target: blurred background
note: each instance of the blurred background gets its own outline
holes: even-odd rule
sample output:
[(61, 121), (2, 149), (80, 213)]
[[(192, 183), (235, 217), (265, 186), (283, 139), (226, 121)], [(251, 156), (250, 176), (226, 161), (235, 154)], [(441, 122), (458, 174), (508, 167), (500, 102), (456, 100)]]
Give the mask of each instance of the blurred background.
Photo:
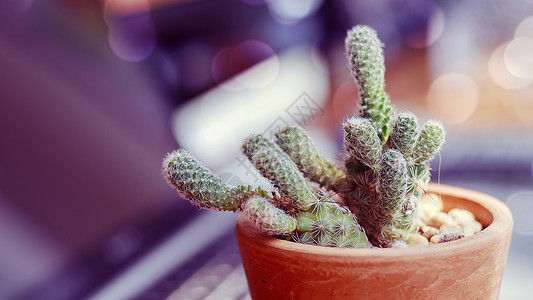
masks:
[(184, 146), (213, 169), (227, 184), (260, 184), (262, 180), (239, 153), (241, 140), (252, 133), (272, 134), (278, 127), (295, 123), (307, 128), (322, 150), (334, 159), (342, 149), (341, 120), (358, 112), (357, 88), (348, 70), (343, 48), (346, 31), (357, 23), (373, 26), (385, 44), (387, 91), (397, 109), (414, 111), (422, 120), (439, 118), (447, 128), (447, 141), (433, 165), (433, 181), (465, 187), (488, 193), (507, 203), (516, 221), (500, 299), (524, 299), (530, 296), (533, 267), (533, 147), (533, 1), (385, 0), (366, 1), (280, 0), (96, 0), (92, 1), (4, 0), (0, 3), (0, 299), (233, 299), (249, 298), (233, 231), (236, 214), (201, 212), (182, 199), (165, 183), (161, 175), (161, 162), (166, 153)]

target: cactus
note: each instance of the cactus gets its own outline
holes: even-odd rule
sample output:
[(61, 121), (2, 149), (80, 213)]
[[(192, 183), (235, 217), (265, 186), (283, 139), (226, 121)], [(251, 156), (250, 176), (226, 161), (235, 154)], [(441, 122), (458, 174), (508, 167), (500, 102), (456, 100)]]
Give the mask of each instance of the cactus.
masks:
[(269, 201), (265, 197), (255, 196), (250, 198), (245, 202), (243, 210), (256, 225), (257, 227), (262, 229), (265, 233), (277, 235), (287, 234), (293, 232), (296, 228), (296, 219), (287, 214), (282, 210), (276, 207)]
[(328, 160), (318, 149), (314, 144), (312, 140), (306, 132), (302, 128), (295, 126), (290, 126), (279, 131), (276, 135), (277, 143), (290, 157), (297, 165), (303, 174), (312, 181), (317, 182), (321, 187), (338, 192), (346, 189), (345, 182), (346, 184), (347, 175), (345, 171), (334, 163)]
[[(311, 189), (294, 161), (277, 145), (259, 135), (250, 137), (243, 145), (243, 151), (258, 171), (274, 185), (281, 194), (280, 206), (285, 209), (288, 213), (296, 216), (297, 222), (296, 230), (292, 235), (293, 239), (303, 243), (327, 246), (360, 247), (368, 246), (366, 238), (354, 215), (348, 210), (341, 207), (321, 192), (316, 192)], [(291, 130), (290, 128), (284, 128), (276, 135), (279, 137)], [(295, 130), (304, 133), (301, 128)], [(299, 163), (303, 161), (296, 159)], [(293, 145), (298, 146), (298, 142)]]
[(210, 209), (234, 211), (239, 210), (242, 203), (241, 201), (234, 201), (229, 197), (230, 193), (230, 189), (222, 183), (220, 179), (189, 153), (182, 149), (169, 153), (163, 163), (164, 175), (168, 182), (176, 188), (180, 193), (194, 204), (202, 208)]
[(386, 140), (390, 131), (390, 120), (393, 113), (389, 97), (384, 90), (385, 85), (384, 80), (385, 70), (383, 50), (383, 45), (379, 39), (375, 30), (367, 26), (356, 26), (348, 32), (345, 42), (346, 54), (352, 74), (359, 88), (359, 92), (362, 103), (361, 106), (361, 116), (371, 121), (376, 128), (382, 141)]
[(384, 90), (384, 64), (382, 46), (374, 30), (366, 26), (357, 26), (348, 32), (345, 44), (350, 68), (359, 88), (359, 94), (362, 101), (360, 117), (347, 119), (343, 125), (345, 133), (345, 144), (350, 155), (345, 162), (350, 179), (354, 184), (353, 189), (343, 194), (347, 202), (351, 203), (354, 211), (365, 229), (370, 241), (377, 246), (389, 247), (406, 238), (414, 231), (413, 221), (416, 216), (416, 207), (421, 196), (430, 179), (429, 163), (444, 142), (444, 129), (438, 121), (428, 121), (421, 130), (417, 118), (410, 112), (399, 113), (393, 118), (394, 111)]
[(345, 43), (349, 66), (358, 86), (361, 103), (360, 115), (348, 118), (343, 123), (345, 154), (344, 165), (338, 165), (320, 152), (304, 129), (294, 126), (283, 128), (276, 133), (274, 142), (259, 135), (250, 136), (242, 145), (242, 151), (261, 175), (271, 182), (275, 190), (269, 194), (260, 187), (254, 188), (247, 186), (228, 187), (212, 172), (185, 150), (178, 150), (169, 154), (163, 164), (165, 178), (186, 198), (201, 208), (234, 211), (242, 211), (263, 232), (297, 242), (332, 247), (402, 247), (407, 245), (406, 241), (416, 229), (417, 206), (430, 180), (430, 163), (444, 142), (445, 134), (441, 122), (430, 120), (421, 127), (416, 116), (409, 112), (395, 113), (388, 96), (385, 92), (383, 46), (374, 30), (366, 26), (357, 26), (349, 31)]
[(343, 125), (345, 133), (345, 144), (346, 148), (352, 157), (375, 172), (379, 171), (379, 162), (382, 150), (382, 143), (378, 137), (378, 133), (375, 127), (368, 119), (362, 118), (353, 118), (346, 120)]
[(389, 138), (388, 143), (389, 148), (397, 149), (409, 162), (412, 157), (412, 153), (419, 134), (418, 130), (419, 126), (418, 121), (415, 115), (410, 112), (402, 112), (404, 113), (399, 113), (394, 122), (391, 133)]
[(321, 192), (312, 190), (294, 162), (278, 145), (260, 136), (252, 136), (243, 145), (243, 152), (265, 178), (269, 179), (276, 188), (280, 195), (271, 197), (261, 188), (254, 189), (249, 186), (239, 186), (231, 188), (222, 183), (220, 179), (189, 153), (182, 149), (169, 153), (163, 163), (163, 173), (168, 182), (173, 186), (187, 199), (201, 208), (234, 211), (243, 211), (259, 229), (268, 234), (277, 235), (288, 235), (295, 241), (310, 244), (337, 247), (368, 247), (368, 241), (354, 214), (348, 209), (340, 206)]
[(297, 220), (298, 222), (297, 231), (293, 233), (293, 240), (303, 243), (325, 246), (338, 247), (352, 247), (363, 248), (368, 246), (367, 237), (358, 223), (356, 217), (347, 209), (325, 197), (312, 206), (310, 210), (298, 214)]
[(442, 125), (439, 121), (430, 120), (425, 124), (423, 129), (415, 145), (413, 152), (413, 163), (420, 165), (424, 164), (431, 160), (435, 155), (444, 141), (444, 130)]
[(284, 152), (275, 144), (259, 135), (250, 138), (243, 145), (243, 151), (252, 163), (264, 177), (268, 179), (281, 193), (289, 201), (286, 201), (288, 206), (292, 206), (294, 209), (301, 210), (305, 209), (316, 202), (316, 198), (309, 189), (303, 175), (298, 169), (289, 156)]

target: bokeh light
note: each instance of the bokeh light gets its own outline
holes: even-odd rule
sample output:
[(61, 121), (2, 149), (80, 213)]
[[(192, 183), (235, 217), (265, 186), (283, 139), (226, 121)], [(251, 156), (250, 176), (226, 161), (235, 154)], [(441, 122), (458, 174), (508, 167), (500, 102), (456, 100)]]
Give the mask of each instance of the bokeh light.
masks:
[(533, 38), (525, 37), (520, 37), (515, 39), (508, 43), (505, 50), (504, 55), (504, 60), (508, 70), (513, 75), (520, 78), (527, 79), (533, 78)]
[(457, 124), (465, 121), (473, 114), (478, 104), (478, 87), (475, 81), (465, 75), (458, 73), (447, 73), (437, 78), (431, 85), (428, 91), (427, 98), (428, 108), (441, 119), (444, 123), (451, 124)]
[(507, 206), (509, 207), (512, 213), (514, 222), (514, 226), (513, 231), (518, 234), (525, 235), (533, 235), (533, 219), (531, 216), (533, 213), (533, 191), (522, 191), (524, 192), (519, 192), (510, 196), (506, 201)]
[(0, 18), (5, 18), (16, 17), (21, 16), (27, 12), (32, 4), (33, 0), (3, 0), (1, 1), (0, 2)]
[(445, 16), (443, 10), (439, 7), (437, 7), (433, 13), (431, 17), (428, 29), (428, 34), (426, 42), (426, 46), (429, 46), (436, 42), (441, 36), (443, 33), (445, 26)]
[(235, 55), (232, 55), (232, 48), (228, 47), (221, 50), (216, 54), (212, 62), (211, 69), (211, 73), (215, 82), (223, 85), (221, 86), (229, 90), (239, 90), (244, 88), (238, 84), (234, 81), (229, 81), (223, 84), (229, 78), (237, 72), (236, 70), (232, 70), (232, 64), (237, 64), (232, 61)]
[[(108, 42), (113, 52), (119, 57), (124, 60), (132, 62), (136, 62), (144, 60), (153, 52), (156, 43), (155, 38), (155, 30), (149, 13), (150, 5), (147, 0), (136, 0), (129, 2), (118, 0), (107, 0), (104, 7), (104, 19), (108, 27)], [(130, 10), (139, 10), (144, 10), (144, 12), (125, 17), (119, 14), (126, 13)]]
[(522, 123), (529, 125), (533, 125), (533, 86), (529, 86), (531, 87), (515, 92), (512, 99), (511, 108), (512, 110)]
[(311, 57), (313, 62), (317, 69), (324, 73), (329, 75), (330, 73), (330, 69), (328, 63), (325, 58), (324, 56), (321, 52), (319, 44), (320, 40), (321, 39), (317, 39), (313, 45), (311, 49)]
[(145, 12), (150, 11), (151, 6), (148, 0), (105, 0), (104, 9), (104, 19), (109, 27), (110, 22), (113, 18), (113, 16), (134, 14), (140, 12)]
[(148, 57), (151, 54), (155, 47), (155, 42), (153, 38), (149, 36), (147, 37), (139, 36), (135, 34), (130, 34), (126, 32), (122, 32), (114, 30), (110, 30), (108, 34), (108, 40), (111, 48), (116, 55), (124, 60), (132, 62), (136, 62), (141, 61)]
[(508, 43), (503, 43), (498, 47), (494, 50), (490, 57), (488, 65), (489, 73), (494, 82), (501, 87), (507, 89), (514, 90), (521, 89), (529, 85), (533, 80), (533, 79), (526, 79), (517, 77), (512, 74), (509, 70), (504, 59), (505, 51), (507, 47)]
[(413, 48), (424, 48), (433, 44), (442, 36), (445, 25), (445, 16), (443, 11), (439, 5), (433, 2), (417, 0), (411, 0), (406, 5), (401, 13), (405, 19), (404, 26), (411, 32), (404, 39), (405, 44)]
[[(268, 85), (276, 79), (279, 72), (279, 61), (273, 49), (263, 42), (253, 40), (249, 40), (232, 47), (224, 48), (217, 53), (212, 61), (211, 72), (215, 82), (219, 83), (224, 88), (230, 90), (239, 90), (247, 88), (255, 89), (264, 87)], [(250, 71), (245, 76), (236, 75), (247, 69)], [(234, 76), (236, 80), (229, 81), (227, 80)], [(250, 69), (253, 65), (254, 69)]]
[(268, 0), (268, 6), (273, 17), (279, 22), (283, 24), (294, 24), (311, 15), (319, 8), (322, 3), (322, 0), (300, 0), (296, 1), (276, 0)]
[(267, 0), (241, 0), (243, 3), (254, 6), (264, 5), (265, 4)]
[(527, 18), (520, 22), (520, 24), (516, 27), (514, 35), (515, 38), (524, 37), (529, 37), (533, 38), (533, 16), (531, 16)]
[(346, 117), (358, 113), (358, 108), (357, 104), (359, 99), (357, 86), (354, 81), (350, 79), (344, 82), (337, 87), (334, 93), (332, 101), (333, 107), (334, 112), (336, 116), (341, 117)]
[(271, 58), (256, 65), (253, 69), (249, 70), (247, 76), (241, 76), (236, 77), (237, 81), (247, 88), (251, 88), (255, 89), (262, 88), (269, 85), (271, 83), (277, 78), (279, 70), (279, 62), (277, 56), (272, 56)]
[[(319, 108), (324, 105), (329, 89), (328, 75), (318, 70), (312, 59), (310, 48), (293, 47), (249, 68), (196, 98), (177, 109), (173, 117), (173, 129), (175, 137), (179, 144), (193, 152), (200, 159), (214, 168), (221, 167), (228, 161), (233, 159), (238, 155), (242, 140), (252, 132), (268, 134), (277, 125), (288, 125), (297, 121), (298, 115), (292, 115), (291, 107), (306, 106), (310, 104), (301, 97), (303, 91)], [(260, 88), (245, 88), (243, 82), (254, 82), (263, 65), (267, 65), (275, 60), (279, 67), (279, 71), (270, 84)], [(227, 89), (225, 85), (242, 87), (238, 90)], [(213, 149), (217, 150), (214, 154)]]
[(201, 90), (212, 83), (211, 67), (212, 61), (211, 63), (213, 52), (211, 46), (206, 42), (199, 41), (186, 44), (176, 50), (171, 54), (169, 59), (170, 67), (177, 70), (176, 72), (179, 74), (179, 82), (180, 88), (189, 93), (193, 93)]

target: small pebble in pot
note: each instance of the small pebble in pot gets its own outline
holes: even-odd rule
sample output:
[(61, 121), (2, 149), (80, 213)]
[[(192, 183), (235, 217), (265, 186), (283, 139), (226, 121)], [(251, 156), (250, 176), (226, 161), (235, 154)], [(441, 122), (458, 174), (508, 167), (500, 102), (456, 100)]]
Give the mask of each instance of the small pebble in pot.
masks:
[(469, 223), (463, 225), (463, 231), (467, 237), (479, 232), (482, 230), (482, 224), (476, 221), (473, 221)]
[(451, 226), (456, 226), (457, 224), (449, 215), (444, 212), (440, 211), (442, 212), (437, 212), (431, 216), (431, 217), (427, 223), (427, 225), (439, 228), (445, 224)]
[(411, 247), (420, 246), (425, 246), (429, 245), (429, 243), (428, 239), (423, 236), (419, 234), (413, 234), (408, 238), (407, 242)]
[[(431, 242), (429, 244), (436, 244), (455, 240), (471, 236), (479, 232), (483, 229), (483, 225), (477, 221), (473, 213), (465, 209), (459, 208), (453, 208), (446, 212), (443, 211), (443, 206), (439, 196), (435, 194), (427, 194), (420, 200), (418, 212), (418, 219), (415, 224), (418, 229), (417, 233)], [(407, 241), (411, 246), (411, 241)]]
[(465, 237), (464, 233), (460, 231), (456, 231), (454, 232), (447, 232), (435, 235), (430, 239), (430, 242), (434, 244), (448, 242), (460, 239)]
[(470, 211), (463, 209), (454, 208), (449, 211), (448, 214), (457, 224), (463, 226), (472, 222), (472, 221), (476, 221), (474, 216)]
[(429, 194), (424, 197), (422, 197), (418, 206), (418, 215), (419, 219), (423, 222), (428, 222), (434, 214), (440, 211), (442, 211), (442, 203), (439, 196), (434, 194)]
[(429, 240), (433, 236), (440, 233), (439, 229), (436, 228), (431, 226), (423, 226), (425, 227), (421, 227), (422, 234), (425, 238)]
[(463, 229), (464, 228), (456, 224), (443, 224), (439, 229), (439, 231), (443, 233), (446, 232), (462, 231)]

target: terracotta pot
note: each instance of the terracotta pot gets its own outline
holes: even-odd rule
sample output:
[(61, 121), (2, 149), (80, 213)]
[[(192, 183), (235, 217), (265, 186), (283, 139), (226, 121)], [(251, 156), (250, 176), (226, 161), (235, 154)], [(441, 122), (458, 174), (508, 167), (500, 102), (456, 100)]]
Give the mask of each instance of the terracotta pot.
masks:
[(295, 243), (274, 238), (260, 232), (242, 215), (238, 218), (236, 231), (240, 250), (252, 298), (257, 299), (459, 299), (497, 299), (509, 248), (513, 223), (510, 211), (502, 202), (490, 196), (478, 192), (442, 185), (430, 185), (430, 191), (441, 194), (445, 211), (455, 208), (469, 209), (483, 225), (485, 229), (470, 237), (456, 241), (422, 247), (387, 249), (347, 249), (322, 247)]

